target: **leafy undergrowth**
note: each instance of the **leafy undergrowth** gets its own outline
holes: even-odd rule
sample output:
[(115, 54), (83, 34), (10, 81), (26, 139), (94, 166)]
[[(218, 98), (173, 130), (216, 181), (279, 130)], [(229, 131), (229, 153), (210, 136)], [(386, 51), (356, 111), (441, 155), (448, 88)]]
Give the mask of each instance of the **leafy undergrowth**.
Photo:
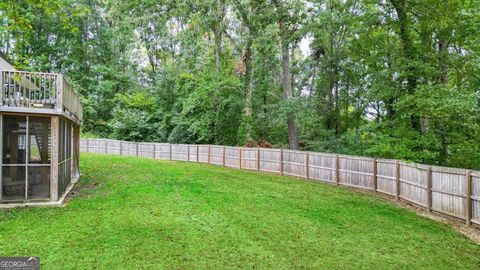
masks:
[(480, 265), (480, 247), (446, 225), (418, 216), (412, 211), (398, 207), (375, 197), (334, 186), (274, 175), (248, 172), (208, 165), (88, 154), (81, 154), (82, 177), (78, 193), (70, 199), (66, 207), (4, 210), (0, 212), (0, 256), (40, 256), (43, 269), (284, 269), (477, 269)]

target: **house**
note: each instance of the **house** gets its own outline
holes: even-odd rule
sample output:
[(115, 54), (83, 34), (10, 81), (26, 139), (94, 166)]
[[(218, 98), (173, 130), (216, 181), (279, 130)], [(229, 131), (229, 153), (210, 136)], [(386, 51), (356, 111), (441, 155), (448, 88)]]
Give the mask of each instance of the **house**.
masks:
[(70, 86), (62, 74), (17, 71), (4, 54), (0, 52), (0, 156), (0, 207), (24, 206), (33, 205), (51, 205), (60, 204), (73, 186), (79, 179), (79, 132), (82, 121), (82, 106), (78, 95)]

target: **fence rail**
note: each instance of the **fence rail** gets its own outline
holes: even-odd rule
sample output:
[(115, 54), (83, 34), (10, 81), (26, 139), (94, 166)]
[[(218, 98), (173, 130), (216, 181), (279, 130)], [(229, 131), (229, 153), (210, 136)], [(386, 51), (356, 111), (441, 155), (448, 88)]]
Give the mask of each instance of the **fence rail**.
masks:
[(141, 143), (104, 139), (80, 139), (80, 151), (118, 155), (214, 164), (227, 167), (249, 170), (276, 173), (347, 186), (365, 189), (393, 196), (398, 200), (403, 200), (425, 208), (429, 211), (435, 211), (453, 217), (465, 220), (468, 225), (475, 224), (480, 224), (480, 172), (461, 169), (441, 167), (412, 163), (407, 163), (396, 160), (377, 159), (344, 155), (275, 149), (235, 147), (212, 145), (198, 145), (155, 143)]

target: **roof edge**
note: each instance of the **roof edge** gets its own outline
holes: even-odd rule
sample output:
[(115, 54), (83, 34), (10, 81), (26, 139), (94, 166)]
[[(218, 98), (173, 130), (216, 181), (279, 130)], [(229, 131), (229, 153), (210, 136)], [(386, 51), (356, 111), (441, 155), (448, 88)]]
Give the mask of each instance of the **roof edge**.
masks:
[(1, 50), (0, 52), (0, 58), (4, 59), (4, 60), (10, 64), (12, 67), (13, 65), (8, 59), (6, 54), (4, 54)]

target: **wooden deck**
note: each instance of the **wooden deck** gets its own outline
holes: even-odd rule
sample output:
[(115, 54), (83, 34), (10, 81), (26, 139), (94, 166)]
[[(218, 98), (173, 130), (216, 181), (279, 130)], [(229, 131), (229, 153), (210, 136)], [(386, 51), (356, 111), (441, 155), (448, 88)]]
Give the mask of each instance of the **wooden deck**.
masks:
[(0, 71), (0, 86), (2, 86), (2, 91), (0, 91), (0, 112), (25, 113), (41, 114), (62, 115), (71, 120), (78, 125), (81, 125), (83, 120), (83, 110), (79, 96), (72, 88), (62, 74), (15, 71)]

